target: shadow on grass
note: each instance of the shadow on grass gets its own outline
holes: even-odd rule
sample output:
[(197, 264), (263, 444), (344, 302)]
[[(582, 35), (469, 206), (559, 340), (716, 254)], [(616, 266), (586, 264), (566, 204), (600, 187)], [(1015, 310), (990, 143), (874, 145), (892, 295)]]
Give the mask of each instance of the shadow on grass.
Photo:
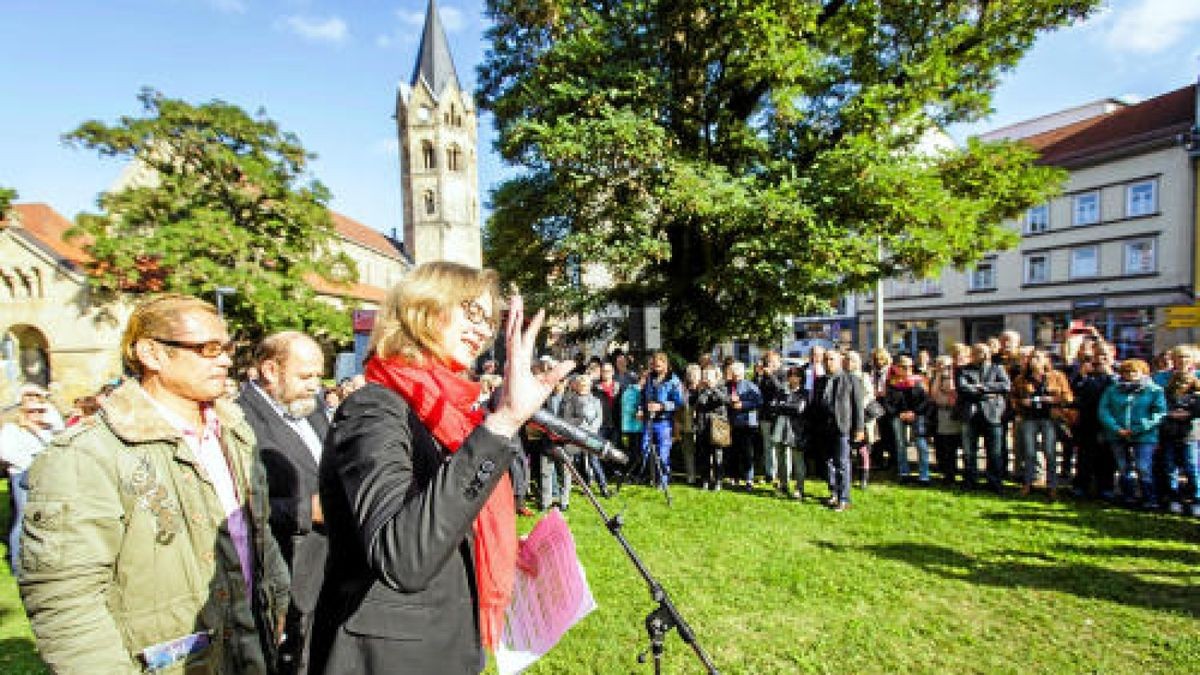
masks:
[[(1185, 579), (1179, 584), (1148, 580), (1135, 573), (1109, 569), (1098, 565), (1062, 561), (1046, 554), (1010, 551), (996, 553), (996, 560), (971, 557), (951, 548), (930, 544), (898, 543), (856, 547), (861, 550), (879, 557), (908, 564), (935, 575), (972, 584), (1005, 588), (1027, 588), (1063, 592), (1083, 598), (1100, 600), (1200, 617), (1200, 592)], [(1171, 572), (1155, 573), (1159, 576), (1175, 576)], [(1105, 554), (1108, 549), (1100, 549), (1098, 553)], [(1026, 560), (1012, 560), (1023, 555)]]
[(1017, 521), (1067, 527), (1085, 528), (1107, 537), (1137, 540), (1155, 539), (1174, 542), (1190, 540), (1195, 541), (1200, 540), (1200, 523), (1170, 516), (1095, 505), (1078, 505), (1070, 511), (1050, 511), (1039, 505), (1018, 504), (1015, 510), (989, 512), (981, 514), (983, 518), (996, 522)]

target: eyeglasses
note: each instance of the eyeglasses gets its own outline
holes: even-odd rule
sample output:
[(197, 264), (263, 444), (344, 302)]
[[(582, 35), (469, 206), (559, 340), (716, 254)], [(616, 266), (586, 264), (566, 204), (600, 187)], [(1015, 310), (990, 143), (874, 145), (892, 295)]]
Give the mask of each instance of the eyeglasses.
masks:
[(236, 344), (232, 340), (225, 342), (215, 340), (199, 343), (187, 342), (154, 337), (150, 337), (155, 341), (167, 346), (189, 350), (205, 358), (212, 359), (224, 354), (232, 357), (236, 349)]
[(477, 300), (464, 300), (461, 304), (466, 317), (471, 323), (491, 326), (493, 318)]

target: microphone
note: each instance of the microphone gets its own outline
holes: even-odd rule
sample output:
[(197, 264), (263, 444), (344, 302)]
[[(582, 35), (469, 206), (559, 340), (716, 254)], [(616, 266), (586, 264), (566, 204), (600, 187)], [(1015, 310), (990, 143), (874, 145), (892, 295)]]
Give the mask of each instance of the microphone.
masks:
[(605, 461), (610, 461), (620, 464), (626, 464), (628, 460), (626, 454), (617, 449), (609, 442), (596, 434), (564, 420), (544, 409), (539, 409), (532, 417), (530, 421), (543, 429), (556, 440), (565, 441), (582, 449), (589, 454), (594, 455)]

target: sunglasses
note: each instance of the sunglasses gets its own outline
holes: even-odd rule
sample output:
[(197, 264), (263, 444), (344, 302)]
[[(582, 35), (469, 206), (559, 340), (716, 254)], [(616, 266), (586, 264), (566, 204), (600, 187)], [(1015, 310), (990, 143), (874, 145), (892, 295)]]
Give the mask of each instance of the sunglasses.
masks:
[(189, 350), (205, 358), (212, 359), (224, 354), (232, 357), (236, 349), (236, 344), (232, 340), (225, 342), (215, 340), (199, 343), (181, 341), (152, 337), (153, 340), (167, 346)]
[(493, 317), (484, 308), (480, 303), (474, 300), (464, 300), (461, 304), (466, 317), (471, 323), (481, 325), (485, 324), (490, 326), (493, 325)]

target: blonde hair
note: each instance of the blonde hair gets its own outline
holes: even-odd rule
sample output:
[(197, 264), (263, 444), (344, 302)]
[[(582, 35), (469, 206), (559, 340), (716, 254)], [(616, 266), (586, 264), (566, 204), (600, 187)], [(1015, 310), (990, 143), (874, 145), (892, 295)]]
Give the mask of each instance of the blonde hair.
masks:
[(369, 339), (369, 353), (383, 358), (400, 357), (413, 363), (423, 363), (428, 356), (442, 361), (447, 357), (440, 343), (439, 331), (454, 307), (461, 303), (471, 301), (482, 295), (490, 295), (493, 301), (493, 314), (488, 319), (494, 330), (498, 322), (499, 300), (498, 274), (492, 269), (479, 269), (447, 261), (438, 261), (419, 265), (389, 290), (379, 311)]
[(143, 367), (136, 354), (136, 345), (141, 339), (154, 338), (169, 339), (179, 324), (179, 320), (182, 315), (192, 312), (203, 312), (219, 317), (217, 309), (212, 304), (193, 296), (170, 293), (153, 297), (140, 303), (134, 310), (129, 319), (121, 340), (121, 351), (124, 367), (140, 379), (143, 374)]

